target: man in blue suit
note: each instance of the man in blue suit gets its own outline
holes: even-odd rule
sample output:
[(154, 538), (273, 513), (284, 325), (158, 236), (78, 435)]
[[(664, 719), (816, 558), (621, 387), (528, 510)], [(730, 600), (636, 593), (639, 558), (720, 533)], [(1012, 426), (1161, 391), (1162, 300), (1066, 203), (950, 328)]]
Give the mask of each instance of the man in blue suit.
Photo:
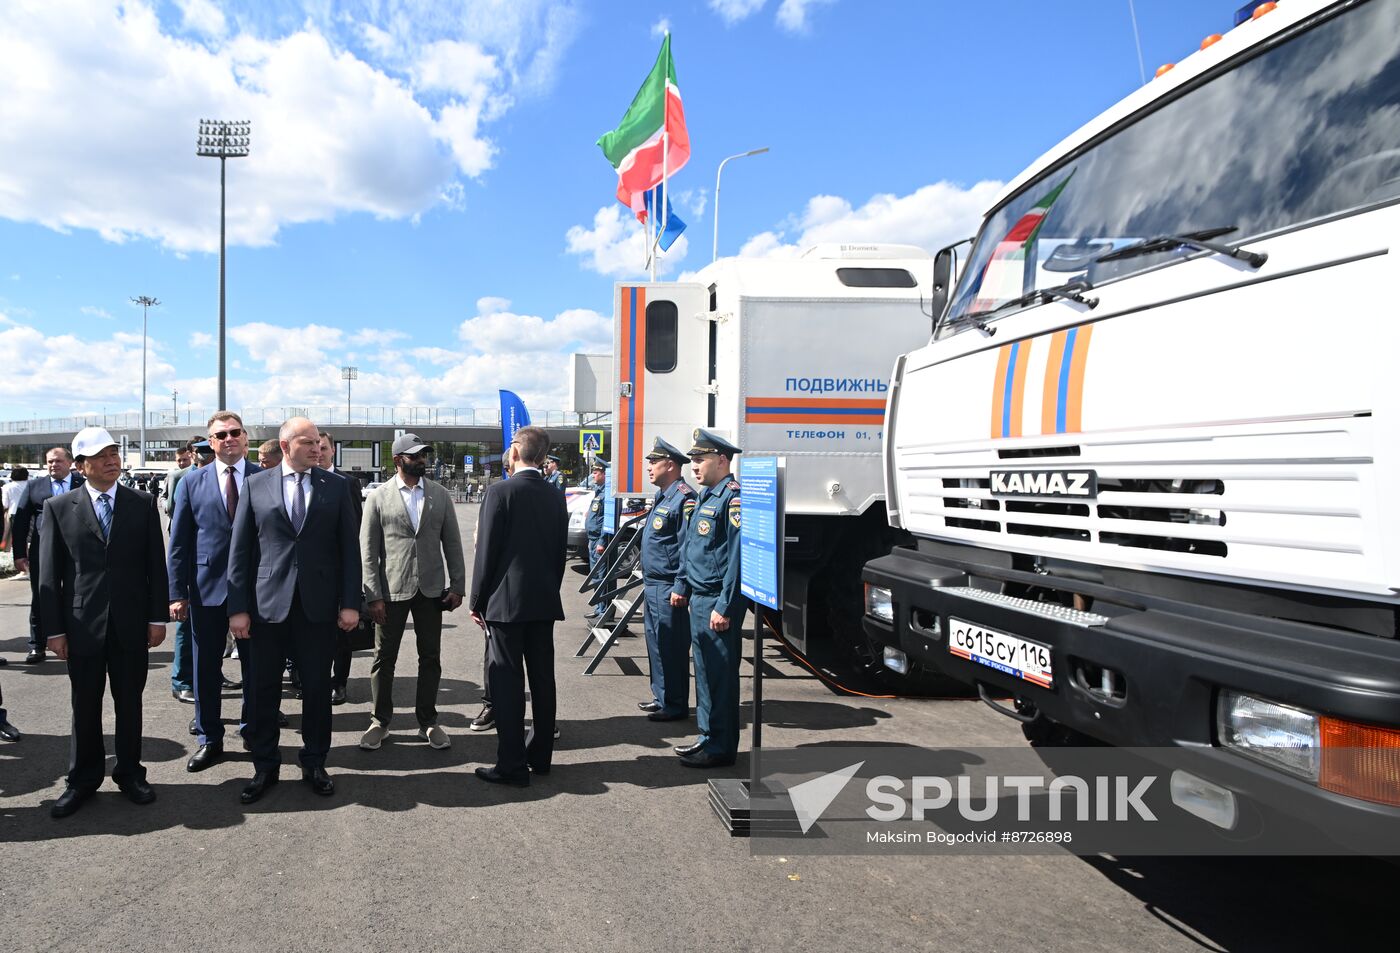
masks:
[(29, 664), (42, 663), (46, 657), (46, 640), (41, 631), (38, 612), (40, 568), (38, 560), (44, 519), (44, 504), (50, 499), (80, 487), (84, 482), (83, 475), (73, 471), (73, 460), (68, 447), (55, 447), (47, 451), (44, 461), (49, 475), (32, 479), (27, 483), (23, 501), (15, 513), (11, 535), (16, 570), (29, 573), (31, 598), (29, 651), (25, 661)]
[[(191, 773), (203, 770), (222, 760), (224, 729), (221, 716), (222, 660), (229, 626), (227, 604), (228, 561), (233, 520), (249, 474), (260, 471), (246, 460), (248, 436), (240, 416), (232, 411), (218, 411), (208, 422), (208, 438), (216, 459), (184, 477), (172, 514), (169, 566), (170, 611), (173, 619), (190, 622), (193, 632), (193, 680), (199, 748), (186, 764)], [(249, 651), (239, 651), (244, 686), (249, 684), (251, 672)], [(248, 720), (248, 693), (245, 686), (243, 722)]]
[(331, 739), (331, 669), (338, 629), (348, 632), (357, 626), (362, 595), (357, 521), (350, 498), (351, 484), (314, 465), (319, 461), (319, 433), (313, 421), (297, 416), (284, 423), (278, 435), (284, 458), (279, 467), (249, 475), (237, 507), (230, 544), (227, 597), (228, 626), (235, 638), (252, 642), (252, 680), (250, 737), (255, 776), (240, 793), (241, 803), (252, 804), (278, 781), (280, 762), (277, 708), (285, 659), (290, 651), (298, 661), (303, 693), (302, 747), (300, 757), (304, 779), (317, 795), (333, 795), (335, 787), (324, 766)]

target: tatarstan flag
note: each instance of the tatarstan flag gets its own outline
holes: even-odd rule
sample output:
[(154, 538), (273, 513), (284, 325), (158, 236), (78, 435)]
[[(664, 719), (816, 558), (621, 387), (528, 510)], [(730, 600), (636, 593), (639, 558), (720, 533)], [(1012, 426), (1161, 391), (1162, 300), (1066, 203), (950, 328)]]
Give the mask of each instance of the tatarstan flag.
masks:
[(997, 245), (978, 279), (977, 296), (969, 310), (975, 312), (994, 308), (1001, 302), (1019, 297), (1025, 290), (1024, 262), (1028, 251), (1038, 235), (1051, 209), (1073, 176), (1072, 172), (1016, 221)]
[(597, 143), (618, 173), (617, 198), (637, 213), (645, 212), (644, 194), (662, 182), (664, 176), (674, 175), (688, 160), (690, 153), (689, 139), (671, 51), (670, 33), (664, 39), (657, 60), (617, 128), (601, 136)]

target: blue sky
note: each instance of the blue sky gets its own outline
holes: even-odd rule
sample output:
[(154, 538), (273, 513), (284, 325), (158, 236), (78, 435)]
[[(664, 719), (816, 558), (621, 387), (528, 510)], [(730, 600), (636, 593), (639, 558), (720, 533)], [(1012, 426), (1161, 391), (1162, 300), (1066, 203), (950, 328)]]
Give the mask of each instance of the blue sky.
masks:
[[(498, 386), (519, 390), (533, 410), (567, 408), (567, 354), (610, 350), (611, 283), (642, 273), (639, 232), (613, 196), (616, 176), (593, 142), (621, 118), (669, 26), (694, 152), (672, 187), (689, 230), (663, 264), (673, 278), (709, 263), (715, 166), (723, 156), (766, 145), (772, 153), (728, 165), (723, 188), (720, 255), (786, 255), (813, 241), (886, 240), (935, 247), (970, 233), (1002, 182), (1141, 82), (1128, 0), (1006, 0), (974, 3), (829, 0), (693, 0), (663, 3), (410, 0), (220, 2), (216, 0), (8, 0), (0, 8), (0, 346), (7, 371), (0, 420), (135, 409), (140, 403), (141, 312), (128, 298), (152, 294), (149, 404), (213, 408), (217, 319), (218, 162), (193, 155), (199, 117), (252, 118), (252, 156), (229, 162), (229, 402), (240, 407), (340, 405), (340, 365), (359, 365), (355, 404), (493, 407)], [(1230, 27), (1234, 4), (1201, 0), (1135, 0), (1146, 72), (1190, 54), (1204, 36)]]

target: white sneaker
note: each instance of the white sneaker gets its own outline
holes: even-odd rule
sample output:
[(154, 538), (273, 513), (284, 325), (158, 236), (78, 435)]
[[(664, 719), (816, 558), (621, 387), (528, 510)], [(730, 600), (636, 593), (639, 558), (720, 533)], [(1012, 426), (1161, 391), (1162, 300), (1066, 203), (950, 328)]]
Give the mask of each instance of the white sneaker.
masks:
[(364, 733), (359, 742), (359, 747), (364, 750), (376, 750), (380, 748), (382, 743), (388, 734), (387, 729), (376, 722), (372, 722), (371, 726)]
[(433, 725), (426, 728), (420, 728), (419, 737), (425, 740), (435, 749), (445, 749), (451, 746), (450, 738), (439, 725)]

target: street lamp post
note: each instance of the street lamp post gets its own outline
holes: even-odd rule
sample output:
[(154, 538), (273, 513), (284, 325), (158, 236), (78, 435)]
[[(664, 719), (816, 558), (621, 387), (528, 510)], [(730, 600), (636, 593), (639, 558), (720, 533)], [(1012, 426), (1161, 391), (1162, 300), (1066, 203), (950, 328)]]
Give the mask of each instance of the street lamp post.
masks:
[(769, 152), (768, 146), (742, 153), (730, 156), (722, 160), (717, 169), (714, 200), (713, 237), (712, 262), (717, 260), (719, 215), (720, 207), (720, 190), (721, 176), (724, 167), (730, 160), (763, 154)]
[(342, 369), (342, 378), (346, 381), (347, 387), (347, 418), (346, 422), (348, 427), (350, 422), (351, 410), (351, 382), (357, 379), (358, 375), (358, 368), (354, 366), (344, 366)]
[(172, 426), (178, 426), (178, 389), (172, 388)]
[(146, 430), (147, 364), (147, 314), (150, 306), (157, 306), (161, 303), (155, 297), (143, 295), (130, 298), (131, 301), (143, 307), (143, 339), (140, 439), (140, 445), (138, 457), (138, 466), (144, 468), (146, 464)]
[(250, 122), (200, 119), (196, 155), (203, 157), (220, 158), (220, 237), (219, 284), (218, 377), (218, 407), (227, 408), (226, 390), (225, 239), (225, 210), (226, 160), (230, 158), (247, 157), (249, 149)]

